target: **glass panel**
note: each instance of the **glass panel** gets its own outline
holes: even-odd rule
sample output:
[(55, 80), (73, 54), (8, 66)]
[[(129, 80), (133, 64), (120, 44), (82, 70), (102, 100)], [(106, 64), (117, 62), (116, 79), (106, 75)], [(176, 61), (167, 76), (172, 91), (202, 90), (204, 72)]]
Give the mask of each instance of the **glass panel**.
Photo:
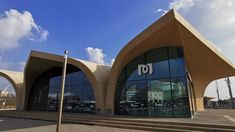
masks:
[(72, 75), (74, 74), (70, 73), (66, 75), (65, 84), (65, 86), (67, 86), (71, 85), (72, 81)]
[[(140, 115), (146, 115), (164, 117), (190, 117), (189, 108), (190, 108), (188, 100), (187, 87), (185, 79), (185, 65), (183, 55), (183, 48), (159, 48), (147, 52), (136, 58), (132, 61), (123, 69), (121, 74), (120, 74), (116, 88), (117, 88), (115, 98), (115, 114)], [(147, 72), (146, 68), (144, 74), (138, 75), (138, 64), (145, 64), (147, 67), (150, 62), (153, 67), (153, 73), (151, 74)], [(180, 77), (182, 78), (175, 78)]]
[(149, 115), (153, 116), (168, 117), (173, 117), (172, 105), (171, 92), (170, 79), (163, 79), (159, 80), (153, 80), (149, 81), (148, 99), (148, 108)]
[[(95, 98), (92, 87), (89, 80), (81, 70), (71, 65), (68, 65), (65, 83), (64, 100), (64, 102), (63, 111), (68, 112), (95, 113), (96, 111), (96, 106)], [(62, 68), (60, 67), (56, 67), (47, 71), (38, 77), (34, 83), (30, 96), (29, 105), (29, 109), (32, 110), (42, 110), (57, 111), (58, 109), (59, 102), (61, 79), (61, 74)]]
[(85, 113), (95, 113), (96, 109), (95, 104), (96, 103), (95, 100), (95, 95), (94, 97), (92, 86), (89, 84), (87, 84), (84, 90), (84, 97), (83, 106), (84, 104), (83, 108)]
[(160, 113), (159, 112), (163, 105), (163, 93), (161, 89), (161, 81), (157, 80), (150, 80), (152, 81), (148, 81), (148, 89), (149, 87), (148, 92), (148, 114), (154, 116), (160, 116)]
[(172, 86), (174, 101), (174, 111), (175, 117), (189, 117), (190, 115), (189, 104), (189, 100), (187, 91), (186, 86), (187, 86), (186, 83), (186, 79), (184, 78), (173, 78), (172, 81)]
[(118, 82), (116, 88), (115, 104), (115, 110), (116, 114), (127, 114), (126, 107), (127, 103), (126, 105), (126, 93), (125, 86), (125, 82)]
[(147, 63), (152, 63), (153, 65), (153, 72), (150, 76), (150, 74), (147, 74), (147, 76), (149, 79), (154, 78), (167, 78), (169, 77), (169, 73), (168, 58), (167, 48), (162, 48), (158, 49), (152, 50), (147, 53)]
[(126, 83), (126, 104), (127, 102), (126, 108), (127, 114), (132, 115), (147, 115), (147, 92), (146, 81), (130, 81)]
[(73, 76), (73, 81), (74, 79), (73, 83), (79, 85), (86, 83), (85, 82), (85, 76), (83, 72), (81, 71), (77, 71), (79, 72), (75, 72)]
[(29, 102), (29, 110), (46, 110), (47, 106), (48, 96), (47, 97), (48, 93), (48, 87), (50, 86), (46, 85), (50, 82), (49, 81), (48, 77), (44, 77), (46, 78), (39, 78), (35, 80), (37, 81), (33, 86), (36, 88), (32, 89), (31, 90), (31, 94), (29, 95), (34, 95), (30, 97)]
[(71, 90), (71, 101), (73, 105), (73, 110), (71, 111), (76, 112), (82, 112), (79, 108), (82, 98), (83, 92), (83, 88), (82, 87), (84, 86), (80, 85), (72, 85)]
[(73, 108), (72, 108), (70, 92), (72, 91), (70, 91), (71, 89), (71, 81), (72, 81), (71, 77), (71, 73), (66, 75), (66, 79), (64, 93), (63, 107), (63, 111), (67, 112), (71, 112)]
[(139, 76), (141, 75), (138, 75), (138, 65), (141, 64), (145, 64), (144, 57), (144, 55), (143, 55), (141, 56), (140, 56), (132, 61), (132, 62), (127, 65), (126, 70), (126, 75), (127, 81), (130, 80), (138, 80), (145, 79), (145, 76), (143, 75)]
[(47, 110), (52, 111), (57, 111), (59, 106), (59, 100), (58, 102), (60, 92), (59, 89), (60, 89), (60, 85), (58, 85), (61, 78), (59, 77), (53, 77), (55, 78), (51, 78), (50, 81), (49, 88), (50, 86), (49, 90), (48, 99), (48, 103)]
[(182, 48), (169, 48), (169, 57), (170, 69), (171, 77), (185, 76), (186, 74), (185, 68), (185, 64), (183, 56), (183, 52)]
[(171, 59), (180, 58), (184, 57), (183, 50), (183, 48), (179, 47), (170, 47), (168, 48), (169, 54), (169, 58)]
[(169, 61), (170, 65), (170, 69), (171, 77), (182, 77), (186, 75), (184, 63), (184, 59), (183, 58), (179, 58), (177, 59), (170, 59)]

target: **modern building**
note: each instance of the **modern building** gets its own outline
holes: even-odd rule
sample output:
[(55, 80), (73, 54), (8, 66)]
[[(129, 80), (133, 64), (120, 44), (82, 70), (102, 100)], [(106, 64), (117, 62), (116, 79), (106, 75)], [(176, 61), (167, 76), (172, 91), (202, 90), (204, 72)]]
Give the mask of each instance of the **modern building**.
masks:
[[(66, 75), (64, 102), (64, 111), (68, 112), (100, 114), (105, 115), (116, 115), (166, 117), (191, 117), (197, 111), (204, 110), (203, 101), (204, 92), (208, 84), (214, 80), (235, 75), (235, 66), (213, 47), (214, 46), (198, 32), (180, 15), (176, 11), (171, 10), (133, 39), (122, 49), (116, 58), (112, 67), (98, 64), (73, 58), (68, 57), (68, 67)], [(13, 85), (16, 91), (17, 101), (17, 110), (56, 111), (58, 107), (59, 90), (60, 86), (63, 62), (63, 56), (35, 51), (31, 51), (23, 73), (1, 70), (0, 75), (7, 78)]]

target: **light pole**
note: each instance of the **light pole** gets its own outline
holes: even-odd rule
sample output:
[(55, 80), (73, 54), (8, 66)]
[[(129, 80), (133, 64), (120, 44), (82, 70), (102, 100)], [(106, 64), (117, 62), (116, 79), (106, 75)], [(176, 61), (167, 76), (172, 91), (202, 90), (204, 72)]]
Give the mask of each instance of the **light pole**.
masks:
[(231, 83), (229, 77), (225, 79), (226, 82), (229, 90), (230, 98), (230, 103), (232, 110), (234, 108), (233, 95), (232, 96)]
[(66, 75), (67, 61), (67, 56), (68, 52), (69, 51), (65, 50), (64, 55), (64, 63), (62, 76), (61, 83), (60, 98), (60, 105), (58, 113), (58, 119), (56, 132), (59, 132), (60, 131), (61, 121), (62, 116), (63, 102), (64, 93), (65, 79)]
[(215, 82), (217, 95), (218, 101), (217, 101), (219, 105), (220, 108), (221, 106), (221, 105), (219, 93), (218, 83), (217, 80)]

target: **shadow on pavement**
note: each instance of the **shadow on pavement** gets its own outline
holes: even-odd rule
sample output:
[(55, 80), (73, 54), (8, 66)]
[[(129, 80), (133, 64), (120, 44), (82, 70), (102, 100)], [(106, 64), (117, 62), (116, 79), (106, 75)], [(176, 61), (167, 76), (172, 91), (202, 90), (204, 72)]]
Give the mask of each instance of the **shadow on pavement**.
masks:
[(29, 128), (36, 127), (45, 126), (54, 125), (57, 123), (55, 122), (46, 121), (38, 120), (25, 119), (19, 118), (4, 117), (0, 117), (0, 131), (14, 130), (18, 129)]

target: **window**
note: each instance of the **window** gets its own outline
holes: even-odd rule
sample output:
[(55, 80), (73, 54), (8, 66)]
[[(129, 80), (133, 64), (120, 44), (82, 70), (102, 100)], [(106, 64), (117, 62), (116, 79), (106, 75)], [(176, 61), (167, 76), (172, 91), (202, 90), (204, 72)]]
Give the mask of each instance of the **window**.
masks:
[[(67, 70), (65, 85), (64, 98), (64, 102), (63, 111), (68, 112), (89, 113), (95, 113), (96, 111), (96, 105), (94, 93), (91, 85), (89, 80), (81, 70), (71, 65), (68, 65)], [(61, 80), (62, 68), (60, 67), (54, 67), (39, 76), (34, 83), (31, 91), (29, 103), (29, 110), (32, 110), (57, 111), (59, 106), (59, 101), (61, 84)]]
[[(185, 68), (185, 64), (183, 56), (183, 49), (178, 47), (173, 47), (169, 48), (167, 47), (165, 48), (161, 48), (150, 50), (134, 59), (128, 64), (124, 68), (120, 74), (117, 84), (116, 88), (115, 101), (115, 113), (125, 115), (144, 115), (164, 117), (190, 117), (189, 105), (187, 89), (187, 85)], [(146, 74), (138, 75), (138, 64), (148, 64), (151, 63), (153, 67), (153, 71), (152, 74)]]

